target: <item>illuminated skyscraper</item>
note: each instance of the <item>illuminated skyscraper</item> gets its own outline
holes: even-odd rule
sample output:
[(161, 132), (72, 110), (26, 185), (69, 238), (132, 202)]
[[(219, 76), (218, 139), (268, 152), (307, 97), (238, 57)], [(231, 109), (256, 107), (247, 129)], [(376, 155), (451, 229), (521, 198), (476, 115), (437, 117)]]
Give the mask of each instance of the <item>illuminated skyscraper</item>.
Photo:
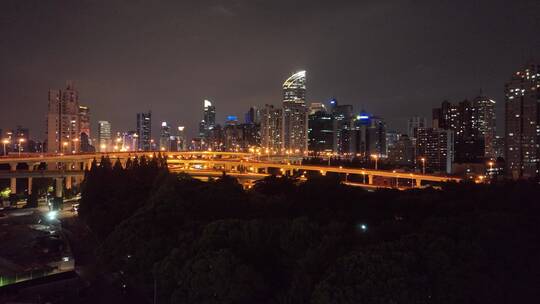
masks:
[(416, 145), (417, 153), (417, 157), (424, 158), (424, 163), (427, 171), (444, 172), (450, 174), (452, 170), (452, 166), (454, 150), (454, 141), (453, 137), (454, 131), (437, 128), (417, 128), (417, 141)]
[(505, 134), (505, 153), (506, 173), (514, 179), (538, 177), (540, 164), (540, 65), (531, 63), (525, 66), (524, 69), (513, 74), (512, 77), (505, 87), (505, 123), (506, 127)]
[(299, 71), (288, 78), (283, 84), (283, 149), (292, 151), (294, 153), (302, 153), (307, 150), (308, 136), (308, 109), (306, 105), (306, 71)]
[(102, 152), (106, 152), (110, 151), (111, 146), (112, 142), (112, 137), (111, 126), (110, 122), (106, 121), (99, 121), (98, 124), (98, 139), (99, 151)]
[(87, 106), (79, 105), (79, 129), (80, 133), (79, 140), (79, 150), (82, 152), (90, 152), (94, 149), (91, 146), (90, 138), (91, 132), (90, 109)]
[(261, 110), (261, 127), (260, 131), (261, 135), (261, 145), (263, 149), (267, 149), (270, 151), (274, 151), (279, 152), (283, 146), (282, 137), (282, 132), (283, 122), (282, 124), (283, 115), (282, 110), (274, 107), (273, 105), (267, 105)]
[[(478, 112), (475, 107), (475, 104), (466, 99), (456, 104), (445, 101), (441, 105), (441, 107), (433, 110), (433, 127), (454, 131), (454, 145), (455, 151), (454, 160), (459, 163), (468, 162), (474, 162), (483, 161), (485, 156), (484, 145), (484, 140), (479, 127), (481, 124), (478, 120)], [(485, 112), (481, 115), (485, 116)]]
[(496, 156), (494, 140), (496, 135), (495, 101), (485, 96), (479, 96), (473, 100), (473, 129), (478, 130), (478, 135), (480, 136), (480, 140), (484, 142), (484, 156), (487, 158), (495, 158)]
[(309, 147), (309, 151), (315, 155), (319, 154), (330, 153), (334, 151), (334, 120), (333, 115), (324, 111), (320, 109), (309, 115), (308, 127)]
[(48, 96), (47, 132), (47, 151), (51, 153), (58, 153), (64, 151), (74, 151), (78, 145), (77, 142), (80, 136), (79, 109), (79, 93), (75, 89), (72, 81), (68, 81), (65, 90), (58, 90), (50, 89)]
[(200, 124), (199, 129), (200, 137), (204, 138), (208, 140), (210, 136), (211, 131), (215, 128), (216, 124), (216, 111), (215, 107), (212, 103), (211, 101), (205, 99), (203, 103), (204, 111), (203, 115), (203, 119)]
[(334, 98), (329, 101), (331, 113), (333, 117), (333, 151), (342, 154), (352, 153), (351, 150), (355, 150), (351, 144), (352, 137), (354, 132), (350, 132), (353, 128), (353, 120), (354, 116), (353, 111), (353, 105), (340, 105), (337, 100)]
[(170, 126), (166, 123), (168, 122), (162, 122), (161, 125), (159, 143), (159, 150), (162, 151), (169, 151), (170, 149), (171, 138), (171, 133)]
[(187, 146), (185, 132), (185, 127), (183, 126), (179, 126), (177, 129), (176, 143), (177, 147), (177, 151), (183, 151), (187, 149)]
[(137, 121), (136, 128), (138, 143), (138, 149), (144, 151), (150, 151), (152, 147), (151, 138), (151, 110), (147, 113), (137, 113)]

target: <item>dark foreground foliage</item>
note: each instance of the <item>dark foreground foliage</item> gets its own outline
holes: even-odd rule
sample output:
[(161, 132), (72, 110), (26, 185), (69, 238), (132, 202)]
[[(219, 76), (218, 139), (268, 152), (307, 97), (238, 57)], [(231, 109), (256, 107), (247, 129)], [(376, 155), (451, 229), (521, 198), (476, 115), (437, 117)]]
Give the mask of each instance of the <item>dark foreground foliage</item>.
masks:
[[(202, 182), (185, 175), (167, 174), (157, 159), (153, 165), (147, 163), (122, 169), (115, 166), (95, 168), (88, 174), (80, 214), (104, 240), (98, 251), (101, 268), (107, 271), (124, 273), (132, 287), (151, 300), (156, 289), (158, 303), (534, 303), (540, 298), (540, 186), (530, 183), (509, 183), (501, 185), (448, 185), (442, 190), (388, 191), (366, 192), (358, 188), (347, 187), (330, 178), (315, 178), (303, 183), (284, 178), (270, 177), (261, 181), (250, 191), (244, 191), (236, 181), (227, 177), (212, 182)], [(117, 178), (123, 182), (122, 189), (116, 183)]]

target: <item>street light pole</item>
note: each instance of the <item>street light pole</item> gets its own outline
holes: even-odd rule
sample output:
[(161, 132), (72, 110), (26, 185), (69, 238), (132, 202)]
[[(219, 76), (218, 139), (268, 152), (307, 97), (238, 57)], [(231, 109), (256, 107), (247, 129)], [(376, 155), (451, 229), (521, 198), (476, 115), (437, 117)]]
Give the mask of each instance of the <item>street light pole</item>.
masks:
[(3, 155), (7, 155), (6, 145), (11, 142), (7, 139), (5, 139), (2, 141), (3, 145), (3, 153), (4, 151)]
[(426, 175), (425, 174), (425, 163), (426, 161), (425, 157), (423, 157), (421, 158), (422, 164), (422, 174)]
[(18, 149), (18, 155), (20, 158), (21, 153), (22, 143), (25, 141), (24, 138), (21, 138), (17, 141), (19, 142)]
[(375, 161), (375, 170), (378, 170), (378, 155), (374, 154), (371, 155), (371, 156)]

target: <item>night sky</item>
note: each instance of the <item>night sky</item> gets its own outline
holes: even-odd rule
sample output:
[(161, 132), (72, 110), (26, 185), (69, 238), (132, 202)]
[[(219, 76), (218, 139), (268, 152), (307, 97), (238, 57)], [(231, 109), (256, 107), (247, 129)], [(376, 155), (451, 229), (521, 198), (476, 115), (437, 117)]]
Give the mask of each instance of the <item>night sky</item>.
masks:
[(0, 0), (0, 128), (12, 128), (19, 124), (30, 128), (32, 138), (43, 139), (47, 106), (48, 88), (63, 88), (67, 79), (73, 79), (80, 92), (81, 102), (91, 108), (94, 131), (98, 120), (110, 120), (114, 131), (135, 130), (135, 112), (152, 109), (154, 136), (158, 134), (158, 125), (164, 120), (176, 125), (186, 125), (189, 135), (194, 135), (202, 115), (203, 98), (209, 98), (216, 105), (219, 123), (228, 115), (243, 116), (250, 105), (281, 104), (281, 83), (291, 73), (300, 69), (307, 70), (308, 102), (326, 101), (334, 95), (340, 103), (350, 104), (386, 118), (390, 129), (404, 130), (407, 117), (415, 115), (431, 116), (431, 109), (445, 99), (456, 101), (475, 97), (481, 89), (498, 102), (498, 133), (504, 128), (502, 116), (504, 82), (529, 59), (540, 57), (540, 1), (500, 1), (496, 0), (462, 1), (280, 1), (245, 0), (215, 1), (148, 1), (108, 0), (104, 1)]

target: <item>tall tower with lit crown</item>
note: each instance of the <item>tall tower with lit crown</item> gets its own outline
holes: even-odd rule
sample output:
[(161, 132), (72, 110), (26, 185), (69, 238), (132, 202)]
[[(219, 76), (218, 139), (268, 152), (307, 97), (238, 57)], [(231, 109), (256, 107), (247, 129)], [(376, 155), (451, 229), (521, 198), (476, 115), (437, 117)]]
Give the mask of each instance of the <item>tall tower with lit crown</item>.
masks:
[(299, 71), (288, 78), (283, 84), (283, 104), (282, 135), (283, 133), (282, 149), (289, 150), (293, 153), (302, 153), (307, 151), (308, 147), (308, 109), (306, 105), (306, 71)]

